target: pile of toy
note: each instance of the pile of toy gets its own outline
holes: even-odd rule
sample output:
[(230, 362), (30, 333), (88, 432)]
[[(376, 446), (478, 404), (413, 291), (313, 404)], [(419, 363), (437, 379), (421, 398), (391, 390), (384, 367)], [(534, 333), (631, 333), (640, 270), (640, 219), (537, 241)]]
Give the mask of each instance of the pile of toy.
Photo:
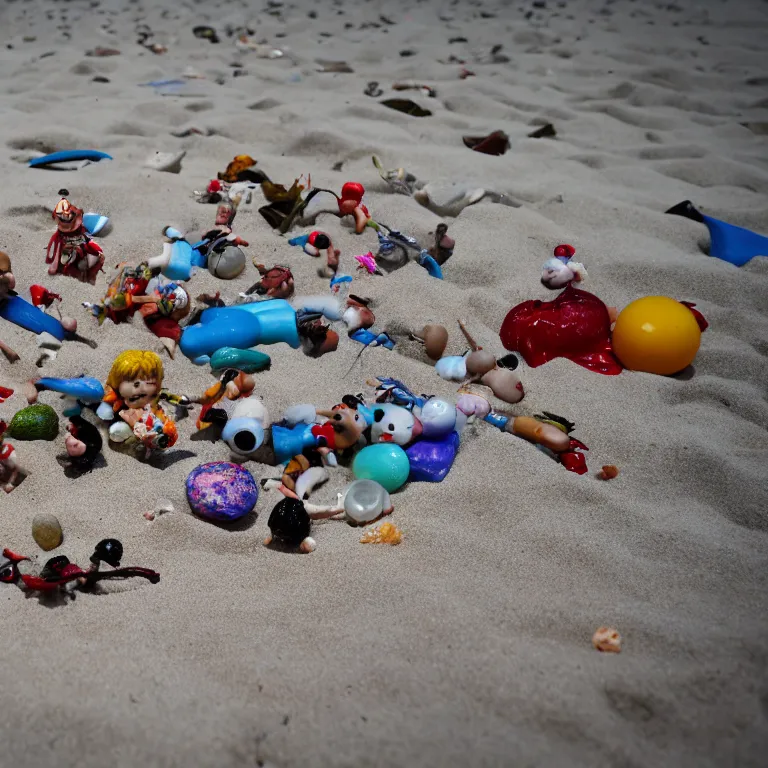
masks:
[[(385, 275), (413, 260), (437, 279), (454, 251), (446, 224), (435, 227), (434, 241), (425, 249), (414, 238), (373, 220), (357, 181), (344, 184), (339, 195), (297, 178), (289, 188), (270, 181), (247, 155), (237, 157), (198, 195), (199, 202), (217, 204), (214, 227), (198, 239), (166, 226), (161, 254), (135, 264), (120, 263), (100, 303), (82, 302), (99, 323), (121, 324), (138, 313), (172, 360), (178, 349), (196, 365), (208, 364), (217, 381), (202, 394), (177, 393), (164, 388), (164, 364), (157, 352), (125, 350), (102, 379), (40, 377), (29, 383), (24, 393), (28, 404), (0, 425), (0, 483), (9, 494), (25, 476), (23, 462), (8, 440), (55, 440), (60, 418), (50, 405), (40, 401), (45, 391), (69, 398), (65, 470), (75, 475), (93, 470), (105, 444), (146, 461), (178, 444), (177, 419), (197, 408), (196, 427), (214, 440), (221, 440), (231, 455), (196, 468), (187, 477), (186, 492), (192, 510), (204, 519), (228, 523), (252, 512), (261, 491), (277, 491), (281, 496), (270, 516), (268, 542), (313, 551), (312, 521), (337, 518), (356, 525), (368, 525), (391, 513), (392, 495), (408, 482), (441, 482), (450, 472), (460, 446), (462, 432), (468, 423), (481, 421), (527, 441), (577, 475), (587, 473), (585, 450), (568, 419), (551, 413), (514, 415), (492, 404), (518, 405), (526, 393), (516, 371), (519, 361), (514, 353), (498, 357), (477, 344), (465, 321), (457, 321), (468, 348), (464, 355), (444, 355), (449, 340), (448, 326), (430, 323), (410, 336), (422, 343), (439, 376), (460, 385), (453, 399), (413, 393), (403, 381), (380, 377), (368, 382), (372, 390), (320, 409), (310, 403), (290, 407), (275, 421), (257, 392), (254, 374), (269, 367), (270, 357), (258, 347), (285, 343), (315, 358), (338, 348), (341, 337), (334, 324), (363, 348), (373, 345), (394, 349), (397, 340), (379, 330), (369, 300), (351, 291), (355, 276), (342, 271), (342, 254), (328, 233), (314, 230), (287, 240), (313, 258), (324, 258), (320, 271), (329, 281), (327, 294), (297, 299), (291, 267), (252, 260), (260, 279), (227, 304), (219, 293), (192, 298), (188, 287), (197, 270), (206, 269), (214, 276), (231, 281), (246, 270), (246, 241), (231, 230), (240, 204), (248, 204), (256, 186), (268, 202), (259, 211), (272, 228), (286, 234), (297, 221), (312, 224), (312, 203), (325, 194), (340, 219), (350, 218), (360, 236), (370, 229), (376, 236), (376, 249), (354, 256), (358, 273)], [(516, 353), (532, 368), (563, 356), (595, 372), (614, 375), (626, 368), (668, 376), (689, 367), (699, 347), (706, 320), (691, 304), (665, 297), (641, 297), (619, 312), (577, 286), (588, 277), (584, 265), (574, 260), (575, 248), (563, 243), (542, 266), (541, 285), (563, 291), (553, 301), (527, 300), (509, 311), (500, 328), (500, 340), (507, 352)], [(78, 335), (76, 320), (60, 315), (61, 296), (40, 285), (30, 286), (30, 301), (18, 294), (10, 257), (0, 252), (0, 317), (36, 334), (40, 367), (57, 354), (66, 340), (96, 344)], [(98, 214), (86, 214), (63, 196), (52, 211), (56, 227), (47, 251), (48, 272), (95, 284), (106, 260), (102, 248), (92, 238), (106, 229), (109, 219)], [(143, 576), (153, 581), (153, 571), (117, 568), (122, 549), (113, 539), (101, 543), (91, 561), (97, 566), (85, 572), (64, 558), (53, 558), (37, 577), (20, 574), (19, 565), (25, 559), (6, 549), (0, 559), (0, 579), (40, 590), (89, 586), (103, 578)], [(365, 534), (363, 542), (400, 543), (401, 531), (389, 522)], [(324, 488), (339, 465), (348, 466), (354, 480), (329, 494)], [(283, 469), (259, 483), (244, 465), (251, 460)], [(0, 341), (0, 349), (11, 363), (19, 354)], [(381, 173), (389, 183), (404, 183), (396, 172)], [(606, 465), (599, 476), (607, 480), (619, 471)], [(0, 388), (0, 404), (15, 394), (8, 388)], [(103, 560), (117, 569), (106, 574), (97, 570)]]

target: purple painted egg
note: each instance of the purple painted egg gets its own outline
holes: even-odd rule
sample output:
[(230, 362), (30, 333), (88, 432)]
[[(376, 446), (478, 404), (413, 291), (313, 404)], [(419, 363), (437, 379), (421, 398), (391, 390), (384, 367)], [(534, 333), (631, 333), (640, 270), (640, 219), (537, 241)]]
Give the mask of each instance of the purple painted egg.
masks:
[(213, 462), (198, 466), (189, 474), (186, 483), (187, 498), (193, 511), (201, 517), (218, 522), (232, 522), (251, 512), (255, 506), (258, 498), (258, 485), (250, 472), (239, 465), (229, 462)]

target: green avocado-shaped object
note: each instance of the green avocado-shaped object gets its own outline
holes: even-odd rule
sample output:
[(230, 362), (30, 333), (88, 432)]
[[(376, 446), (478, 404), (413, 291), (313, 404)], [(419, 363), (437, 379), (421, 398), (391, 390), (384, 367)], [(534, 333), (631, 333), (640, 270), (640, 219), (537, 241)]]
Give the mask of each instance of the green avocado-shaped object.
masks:
[(57, 414), (51, 406), (43, 404), (35, 404), (22, 409), (14, 415), (8, 427), (7, 435), (13, 439), (30, 441), (37, 440), (53, 440), (58, 436), (59, 428), (59, 422)]

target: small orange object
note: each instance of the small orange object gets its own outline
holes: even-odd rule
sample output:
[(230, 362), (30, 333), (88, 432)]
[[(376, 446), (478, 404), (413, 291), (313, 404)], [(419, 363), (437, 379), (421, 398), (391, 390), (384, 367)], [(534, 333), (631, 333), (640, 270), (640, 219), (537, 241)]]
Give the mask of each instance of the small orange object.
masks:
[(619, 469), (614, 465), (604, 465), (601, 470), (598, 474), (598, 478), (602, 480), (611, 480), (615, 478), (619, 475)]
[(385, 522), (373, 529), (366, 531), (359, 541), (364, 544), (374, 543), (375, 544), (384, 544), (397, 545), (401, 543), (403, 535), (401, 530), (394, 524), (390, 522)]
[(600, 652), (621, 653), (621, 637), (618, 631), (613, 628), (603, 626), (597, 629), (593, 636), (592, 640), (593, 646)]

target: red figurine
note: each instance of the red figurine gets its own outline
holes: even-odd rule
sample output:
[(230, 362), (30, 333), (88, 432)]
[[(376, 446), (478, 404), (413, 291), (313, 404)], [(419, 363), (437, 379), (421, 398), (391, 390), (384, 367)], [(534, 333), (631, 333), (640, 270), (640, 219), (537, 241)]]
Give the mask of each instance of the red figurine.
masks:
[[(57, 203), (52, 215), (57, 224), (57, 231), (52, 235), (47, 248), (46, 260), (49, 275), (63, 274), (93, 284), (104, 263), (104, 257), (101, 247), (92, 241), (88, 235), (82, 221), (83, 211), (70, 203), (65, 196)], [(67, 190), (60, 190), (60, 194), (67, 195)]]
[(355, 218), (355, 230), (356, 234), (361, 234), (370, 219), (370, 216), (367, 208), (362, 202), (365, 190), (362, 184), (355, 182), (348, 182), (343, 185), (341, 193), (341, 198), (337, 196), (339, 212), (340, 217), (351, 215)]

